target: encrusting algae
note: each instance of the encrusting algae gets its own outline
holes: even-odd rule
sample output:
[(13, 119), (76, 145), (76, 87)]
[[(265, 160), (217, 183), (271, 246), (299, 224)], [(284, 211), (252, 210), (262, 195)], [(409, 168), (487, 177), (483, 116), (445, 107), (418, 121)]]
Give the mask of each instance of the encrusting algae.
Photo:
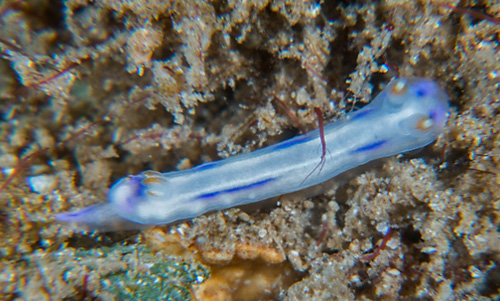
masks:
[[(169, 1), (7, 0), (0, 2), (0, 111), (0, 300), (367, 300), (382, 299), (491, 300), (500, 298), (500, 145), (497, 130), (500, 126), (500, 4), (493, 1), (308, 1)], [(251, 151), (318, 127), (317, 108), (328, 121), (335, 120), (370, 100), (394, 76), (423, 76), (438, 81), (450, 95), (452, 110), (445, 133), (421, 152), (390, 158), (325, 187), (317, 197), (286, 196), (262, 208), (242, 208), (210, 213), (184, 222), (145, 230), (114, 233), (82, 233), (55, 223), (53, 214), (104, 202), (109, 188), (119, 178), (150, 169), (164, 172), (181, 169)]]

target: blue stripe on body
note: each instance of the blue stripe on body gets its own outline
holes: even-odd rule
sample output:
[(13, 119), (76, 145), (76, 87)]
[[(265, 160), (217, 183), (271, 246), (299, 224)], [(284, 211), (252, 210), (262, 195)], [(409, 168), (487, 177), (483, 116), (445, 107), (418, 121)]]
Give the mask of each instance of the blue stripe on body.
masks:
[(311, 137), (310, 137), (306, 135), (300, 135), (302, 136), (297, 136), (288, 140), (286, 140), (280, 143), (271, 146), (274, 150), (278, 150), (283, 149), (296, 145), (301, 144), (307, 142), (311, 140)]
[(373, 109), (366, 109), (362, 111), (358, 112), (360, 113), (354, 112), (352, 117), (350, 117), (350, 120), (353, 120), (358, 119), (362, 117), (364, 117), (368, 115), (374, 111), (376, 110), (372, 108)]
[(242, 191), (251, 189), (262, 186), (266, 184), (275, 180), (277, 179), (275, 178), (270, 178), (258, 182), (246, 185), (223, 190), (209, 193), (198, 196), (196, 199), (205, 199), (214, 197), (221, 194), (228, 193), (240, 192)]
[(216, 161), (212, 162), (204, 163), (193, 168), (196, 169), (198, 171), (211, 169), (217, 166), (219, 161)]
[(387, 140), (381, 140), (365, 146), (363, 146), (353, 151), (353, 153), (368, 151), (376, 149), (382, 146), (386, 143), (387, 143)]

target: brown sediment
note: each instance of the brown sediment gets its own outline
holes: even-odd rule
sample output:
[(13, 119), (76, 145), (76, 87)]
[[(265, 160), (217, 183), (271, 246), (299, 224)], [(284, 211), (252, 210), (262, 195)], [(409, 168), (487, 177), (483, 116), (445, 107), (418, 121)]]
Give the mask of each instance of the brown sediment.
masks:
[[(425, 299), (500, 298), (498, 281), (500, 256), (500, 199), (499, 194), (500, 62), (500, 4), (484, 1), (471, 8), (455, 1), (381, 1), (357, 3), (342, 1), (244, 1), (240, 4), (221, 1), (36, 1), (5, 0), (0, 3), (0, 73), (0, 206), (0, 299), (116, 298), (117, 284), (122, 280), (134, 292), (133, 280), (141, 279), (153, 289), (155, 277), (176, 279), (167, 290), (172, 298), (206, 299), (210, 295), (236, 300), (274, 298), (301, 300), (420, 298)], [(332, 121), (371, 99), (393, 75), (431, 77), (447, 89), (452, 107), (446, 132), (421, 153), (387, 159), (382, 167), (369, 170), (313, 199), (281, 198), (279, 207), (251, 213), (235, 209), (212, 213), (182, 223), (132, 234), (134, 239), (111, 235), (80, 235), (53, 222), (53, 214), (106, 201), (107, 188), (119, 178), (148, 169), (165, 172), (252, 151), (290, 136), (289, 130), (300, 126), (310, 129), (318, 126), (317, 109)], [(195, 280), (155, 272), (163, 263), (205, 275)], [(254, 297), (246, 289), (271, 292)], [(138, 270), (119, 278), (128, 267)], [(383, 238), (388, 229), (394, 229), (393, 236)], [(136, 249), (139, 256), (126, 255)], [(373, 249), (378, 256), (366, 255)]]

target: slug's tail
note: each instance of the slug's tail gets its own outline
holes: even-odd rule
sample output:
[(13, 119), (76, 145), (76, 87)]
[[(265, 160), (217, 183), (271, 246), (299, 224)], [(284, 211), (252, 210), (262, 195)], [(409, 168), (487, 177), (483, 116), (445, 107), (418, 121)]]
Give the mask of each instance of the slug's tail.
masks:
[(116, 215), (110, 203), (105, 204), (89, 206), (78, 211), (70, 213), (61, 213), (55, 215), (56, 222), (68, 225), (78, 230), (85, 231), (94, 231), (105, 232), (125, 230), (137, 230), (147, 228), (147, 226), (132, 222)]

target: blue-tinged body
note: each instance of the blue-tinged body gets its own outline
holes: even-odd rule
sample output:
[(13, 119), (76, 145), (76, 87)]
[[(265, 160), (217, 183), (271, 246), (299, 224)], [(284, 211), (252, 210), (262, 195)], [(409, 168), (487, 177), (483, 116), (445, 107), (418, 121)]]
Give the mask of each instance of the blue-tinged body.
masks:
[(218, 210), (255, 202), (306, 188), (326, 181), (343, 172), (370, 161), (423, 147), (435, 140), (444, 129), (449, 110), (447, 95), (434, 81), (421, 78), (403, 78), (394, 80), (367, 106), (350, 114), (343, 120), (326, 125), (324, 129), (326, 152), (322, 162), (323, 152), (318, 130), (285, 141), (253, 152), (202, 165), (189, 170), (165, 173), (147, 172), (119, 180), (108, 192), (108, 203), (90, 207), (74, 213), (63, 213), (56, 216), (57, 221), (72, 223), (87, 229), (114, 230), (150, 225), (166, 224), (200, 215), (209, 211)]

